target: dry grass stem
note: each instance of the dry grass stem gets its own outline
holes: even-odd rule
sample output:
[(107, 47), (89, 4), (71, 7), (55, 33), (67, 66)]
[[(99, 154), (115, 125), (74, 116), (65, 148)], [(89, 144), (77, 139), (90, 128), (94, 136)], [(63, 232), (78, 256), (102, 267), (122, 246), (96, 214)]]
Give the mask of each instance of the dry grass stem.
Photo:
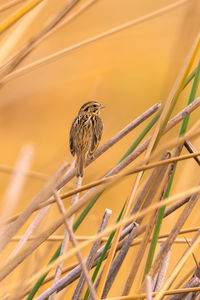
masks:
[[(198, 230), (195, 235), (191, 241), (187, 241), (189, 240), (185, 238), (187, 244), (188, 242), (189, 246), (190, 248), (192, 244), (194, 244), (197, 239), (200, 235), (200, 230)], [(199, 264), (197, 260), (196, 259), (195, 257), (194, 262), (195, 260), (196, 270), (198, 270), (194, 273), (197, 273), (197, 278), (198, 276), (199, 275), (200, 278), (199, 272), (198, 274), (198, 272), (199, 268)], [(182, 255), (176, 265), (177, 267), (179, 263), (179, 261), (180, 263), (182, 259), (188, 251), (188, 248), (187, 248)], [(188, 285), (188, 282), (185, 286), (184, 284), (184, 287), (191, 287), (191, 285)], [(193, 259), (194, 257), (194, 253), (192, 253)], [(189, 280), (190, 283), (194, 282), (190, 280)], [(193, 276), (192, 277), (192, 278), (196, 276), (195, 275)], [(170, 284), (170, 288), (171, 286), (173, 284)]]
[[(7, 241), (9, 242), (9, 239), (7, 240), (7, 237), (9, 229), (9, 225), (5, 224), (6, 219), (12, 214), (19, 200), (24, 186), (25, 180), (26, 179), (24, 175), (24, 174), (29, 168), (32, 158), (33, 153), (33, 149), (32, 147), (27, 145), (22, 148), (19, 158), (16, 164), (16, 168), (14, 170), (9, 184), (6, 191), (4, 198), (4, 202), (3, 209), (1, 215), (0, 234), (1, 240), (1, 244), (6, 244)], [(4, 250), (3, 249), (0, 245), (0, 251)]]
[[(69, 241), (70, 236), (69, 235), (68, 227), (69, 225), (71, 229), (72, 228), (75, 216), (75, 214), (73, 214), (67, 221), (65, 218), (65, 223), (66, 227), (64, 238), (62, 244), (61, 250), (60, 252), (60, 256), (64, 255), (67, 252)], [(64, 215), (66, 212), (63, 202), (60, 199), (60, 195), (59, 197), (55, 190), (54, 193), (54, 195), (57, 202), (58, 207), (62, 215)], [(57, 266), (54, 279), (53, 286), (54, 286), (59, 279), (62, 273), (62, 269), (64, 264), (64, 261)], [(72, 206), (79, 201), (79, 193), (72, 195), (71, 207)], [(82, 177), (77, 177), (76, 180), (74, 188), (75, 189), (79, 188), (82, 184)], [(52, 294), (49, 298), (49, 300), (51, 300), (55, 299), (55, 294)], [(66, 221), (67, 222), (69, 223), (66, 224)]]
[[(136, 257), (130, 269), (128, 277), (124, 287), (122, 295), (128, 295), (129, 292), (139, 269), (144, 253), (148, 244), (149, 239), (156, 221), (158, 211), (154, 211), (151, 216), (144, 235), (143, 239), (137, 252)], [(152, 186), (148, 190), (147, 196), (146, 197), (143, 202), (142, 210), (143, 210), (151, 204), (153, 200), (154, 196), (155, 196), (164, 177), (168, 167), (167, 165), (157, 168), (157, 172), (156, 173), (156, 169), (151, 173), (155, 176), (152, 178), (151, 176), (152, 182)], [(163, 154), (162, 159), (170, 158), (171, 154), (167, 152)], [(161, 190), (161, 194), (158, 200), (160, 202), (163, 198), (163, 190), (165, 187), (165, 183), (164, 181), (164, 186)], [(137, 222), (141, 223), (142, 219), (143, 218), (139, 218), (138, 217)]]
[[(123, 248), (124, 246), (124, 251), (128, 251), (133, 240), (135, 236), (141, 234), (145, 231), (146, 225), (142, 225), (141, 230), (136, 230), (135, 226), (138, 224), (134, 223), (126, 227), (125, 228), (122, 232), (121, 240), (124, 236), (125, 238), (126, 234), (130, 233), (127, 239), (122, 241), (118, 245), (118, 250), (120, 250), (122, 246)], [(72, 265), (64, 269), (63, 271), (70, 271), (72, 268), (73, 270), (57, 282), (57, 286), (54, 287), (54, 291), (59, 291), (71, 283), (79, 277), (81, 273), (81, 270), (80, 265), (76, 266), (75, 266), (74, 270)], [(103, 294), (103, 297), (107, 297), (106, 296), (117, 274), (120, 265), (119, 261), (122, 263), (125, 256), (122, 250), (113, 263), (109, 272), (108, 279), (107, 279)], [(184, 234), (190, 232), (194, 232), (200, 229), (198, 228), (193, 228), (184, 230), (180, 231), (180, 234)], [(50, 292), (48, 288), (44, 293), (39, 296), (38, 300), (40, 300), (50, 295)], [(93, 267), (95, 266), (104, 248), (103, 246), (102, 248), (98, 250), (96, 258)], [(183, 282), (185, 282), (190, 275), (194, 272), (193, 267), (188, 273), (186, 277)], [(48, 282), (53, 279), (53, 276), (49, 276), (44, 282)], [(165, 237), (169, 236), (169, 234), (164, 234), (159, 237)], [(138, 240), (133, 243), (134, 244), (138, 244), (142, 240)], [(164, 217), (170, 215), (166, 212)], [(171, 214), (174, 210), (169, 209)], [(180, 281), (179, 287), (182, 285)], [(185, 204), (184, 201), (182, 205)], [(31, 291), (29, 289), (29, 291), (27, 293)], [(185, 239), (184, 242), (185, 244)]]
[[(153, 291), (159, 291), (162, 287), (163, 283), (165, 279), (168, 267), (171, 254), (172, 246), (167, 253), (162, 263), (159, 271), (156, 277), (156, 280)], [(163, 245), (164, 244), (161, 244), (160, 249), (162, 249)]]
[[(31, 279), (27, 281), (27, 284), (30, 284), (37, 279), (47, 272), (56, 265), (62, 261), (70, 257), (75, 254), (82, 249), (89, 245), (90, 243), (95, 241), (102, 237), (107, 235), (118, 228), (118, 227), (123, 226), (130, 223), (135, 219), (148, 213), (156, 209), (174, 202), (180, 199), (184, 196), (195, 195), (200, 192), (200, 187), (198, 186), (172, 196), (158, 203), (154, 204), (150, 207), (123, 220), (117, 223), (110, 226), (102, 232), (97, 234), (94, 238), (89, 241), (82, 242), (78, 247), (69, 250), (66, 254), (59, 258), (54, 262), (43, 269), (39, 272), (34, 275)], [(24, 250), (23, 250), (6, 264), (1, 267), (0, 272), (0, 280), (2, 280), (31, 253), (42, 243), (62, 224), (64, 219), (72, 215), (76, 210), (78, 205), (80, 207), (80, 200), (78, 204), (68, 209), (65, 215), (61, 217), (39, 235), (37, 239), (26, 246)]]
[(37, 5), (44, 0), (31, 0), (16, 12), (13, 14), (0, 24), (0, 34), (1, 34), (12, 25), (21, 18), (28, 12), (34, 8)]
[[(46, 240), (49, 242), (59, 242), (63, 240), (63, 235), (52, 235)], [(91, 235), (75, 235), (77, 241), (84, 241), (92, 239), (95, 236)], [(185, 229), (180, 231), (180, 235), (182, 234), (195, 232), (199, 230), (200, 228), (200, 227), (190, 227), (192, 228)], [(10, 242), (15, 242), (19, 241), (22, 237), (23, 236), (17, 235), (16, 236), (12, 238)], [(160, 240), (162, 238), (168, 237), (169, 233), (167, 233), (165, 234), (159, 235)], [(36, 236), (30, 236), (28, 240), (30, 241), (33, 240), (34, 240), (38, 237)], [(106, 242), (107, 240), (107, 238), (105, 236), (103, 239), (102, 237), (102, 242)], [(189, 197), (186, 199), (188, 199), (187, 202), (189, 201)], [(173, 209), (173, 211), (171, 213), (175, 211)], [(185, 203), (181, 204), (184, 205)], [(128, 234), (130, 232), (129, 230)], [(136, 242), (132, 243), (135, 244), (135, 243)], [(169, 215), (168, 213), (167, 215)], [(138, 240), (137, 242), (139, 242)], [(124, 230), (123, 231), (124, 233)]]
[[(101, 281), (100, 279), (99, 285), (97, 289), (97, 294), (101, 299), (103, 292), (106, 282), (109, 272), (117, 247), (122, 231), (123, 227), (119, 227), (115, 233), (112, 245), (107, 259), (101, 276)], [(134, 198), (132, 192), (131, 194), (127, 201), (126, 202), (121, 218), (121, 220), (123, 220), (128, 216)], [(135, 195), (136, 189), (135, 191), (133, 186), (134, 197)]]
[[(80, 251), (77, 252), (77, 257), (79, 261), (83, 273), (86, 281), (88, 285), (88, 287), (90, 291), (91, 296), (93, 300), (98, 300), (95, 290), (91, 281), (89, 273), (87, 269), (86, 264)], [(71, 222), (67, 219), (64, 220), (66, 231), (68, 231), (68, 234), (73, 246), (78, 248), (78, 244), (75, 238), (75, 236), (72, 229), (72, 224), (70, 224)], [(57, 192), (53, 192), (56, 194), (54, 194), (56, 198), (60, 212), (64, 215), (66, 211), (65, 210), (64, 206)], [(78, 186), (82, 181), (82, 177), (77, 177), (76, 185)], [(62, 268), (59, 264), (60, 270), (60, 275), (62, 272)], [(52, 298), (54, 294), (53, 294), (48, 298), (51, 299)], [(75, 202), (78, 199), (74, 199)], [(65, 253), (63, 252), (61, 255), (62, 255)]]
[[(138, 224), (134, 223), (129, 225), (122, 231), (122, 235), (121, 238), (124, 238), (126, 234), (130, 233), (131, 232), (126, 240), (121, 240), (123, 241), (118, 244), (118, 250), (120, 250), (122, 246), (124, 247), (124, 251), (128, 251), (129, 248), (134, 237), (140, 234), (142, 234), (147, 226), (145, 225), (136, 228), (134, 227)], [(81, 272), (80, 266), (77, 266), (68, 274), (58, 281), (52, 292), (59, 291), (71, 283), (79, 277)], [(102, 295), (106, 297), (106, 290), (110, 288), (110, 285), (112, 285), (113, 278), (115, 278), (115, 271), (117, 274), (117, 268), (121, 265), (117, 262), (119, 261), (123, 262), (123, 257), (125, 257), (125, 255), (123, 255), (123, 251), (122, 250), (115, 260), (111, 267), (106, 284), (104, 289), (105, 293), (105, 294)], [(48, 288), (45, 292), (40, 295), (37, 299), (38, 300), (44, 299), (50, 295), (50, 292)], [(103, 246), (102, 248), (98, 250), (97, 256), (95, 262), (93, 266), (95, 266), (104, 248)], [(182, 233), (188, 232), (187, 230), (183, 230)], [(192, 272), (191, 270), (190, 273), (186, 278), (188, 278)], [(193, 228), (194, 231), (199, 229), (197, 228)], [(168, 236), (169, 234), (167, 235), (161, 235), (164, 237)], [(168, 216), (167, 212), (164, 217)], [(112, 278), (112, 274), (113, 272), (114, 276)], [(173, 211), (170, 210), (172, 213), (174, 210)], [(127, 245), (123, 244), (127, 243)], [(52, 277), (49, 278), (52, 279)], [(121, 255), (122, 257), (119, 256)]]
[(151, 300), (153, 299), (152, 294), (152, 280), (150, 276), (148, 274), (145, 279), (146, 294), (146, 298), (147, 300)]
[[(162, 165), (159, 164), (165, 162), (164, 161), (168, 163), (168, 159), (165, 158), (168, 157), (168, 151), (167, 153), (165, 152), (162, 156), (158, 163), (159, 165), (155, 166), (152, 172), (147, 179), (144, 185), (144, 186), (139, 194), (132, 210), (131, 214), (135, 213), (139, 210), (143, 202), (145, 201), (146, 203), (145, 199), (148, 195), (149, 198), (148, 194), (151, 190), (152, 189), (154, 184), (157, 183), (161, 174), (160, 174), (163, 170), (163, 165)], [(136, 221), (140, 223), (140, 220), (138, 220)], [(145, 168), (148, 166), (144, 165)], [(148, 167), (150, 165), (149, 163)], [(140, 171), (142, 171), (141, 169)]]
[[(155, 184), (158, 182), (158, 177), (161, 182), (167, 168), (167, 166), (162, 166), (153, 170), (153, 171), (146, 183), (138, 198), (136, 203), (132, 211), (132, 214), (138, 211), (138, 210), (140, 206), (144, 200), (145, 195), (148, 190), (148, 195), (146, 201), (144, 202), (143, 209), (150, 204), (155, 194), (159, 184)], [(131, 233), (130, 233), (129, 237), (128, 237), (126, 242), (115, 260), (113, 264), (114, 265), (109, 268), (110, 270), (108, 275), (108, 279), (107, 279), (105, 288), (103, 292), (103, 297), (106, 297), (113, 282), (126, 255), (134, 237), (135, 237), (135, 231)], [(162, 160), (169, 156), (168, 152), (162, 156)], [(139, 223), (142, 221), (138, 218), (135, 222)]]
[[(136, 236), (138, 231), (138, 227), (139, 227), (137, 223), (133, 223), (133, 228), (125, 241), (119, 253), (113, 262), (110, 268), (108, 275), (103, 292), (102, 297), (105, 298), (106, 298), (114, 281), (127, 254), (132, 242)], [(118, 245), (119, 247), (119, 242)]]
[(20, 240), (12, 252), (8, 257), (8, 260), (16, 255), (19, 251), (24, 245), (28, 240), (29, 238), (42, 221), (49, 210), (50, 206), (46, 206), (38, 212), (36, 216), (29, 226)]
[(24, 1), (25, 0), (12, 0), (10, 1), (5, 4), (0, 6), (0, 12), (2, 12), (14, 6), (19, 4), (20, 3)]
[(162, 249), (159, 253), (154, 262), (150, 271), (150, 275), (153, 277), (155, 276), (156, 272), (158, 272), (160, 264), (161, 264), (165, 256), (168, 252), (172, 245), (174, 240), (179, 233), (182, 227), (186, 221), (199, 198), (199, 194), (194, 194), (184, 208), (182, 212), (174, 226), (173, 229), (170, 234)]
[(139, 248), (137, 252), (136, 257), (130, 269), (128, 277), (123, 290), (122, 295), (128, 295), (129, 292), (131, 288), (135, 278), (141, 262), (145, 251), (148, 244), (149, 239), (156, 221), (157, 215), (157, 210), (155, 210), (150, 218), (148, 225), (146, 227), (145, 233)]
[(61, 58), (68, 53), (74, 50), (94, 42), (98, 40), (109, 36), (126, 29), (130, 27), (141, 23), (142, 22), (146, 21), (161, 15), (162, 14), (174, 9), (189, 2), (189, 0), (181, 0), (172, 4), (147, 15), (131, 21), (125, 23), (105, 32), (99, 34), (94, 37), (90, 38), (71, 46), (54, 53), (36, 61), (25, 66), (11, 73), (7, 72), (8, 76), (5, 76), (3, 80), (1, 80), (0, 84), (4, 84), (13, 79), (17, 77), (21, 76), (46, 64), (54, 61), (58, 59), (59, 58)]
[[(54, 33), (62, 27), (67, 24), (78, 16), (95, 3), (98, 0), (91, 0), (87, 2), (77, 9), (76, 11), (66, 18), (65, 18), (63, 22), (61, 22), (63, 19), (69, 12), (80, 0), (71, 0), (71, 2), (68, 2), (44, 27), (41, 31), (29, 40), (6, 64), (6, 73), (4, 70), (4, 76), (8, 74), (14, 70), (26, 57), (28, 55), (43, 41), (52, 34)], [(5, 65), (0, 68), (5, 68)], [(0, 10), (1, 12), (1, 7)]]
[[(183, 287), (183, 289), (188, 290), (188, 288), (193, 289), (191, 288), (198, 287), (200, 286), (200, 279), (199, 272), (199, 268), (197, 268), (193, 274), (191, 278), (186, 283)], [(180, 300), (184, 298), (184, 300), (185, 300), (187, 296), (191, 296), (194, 292), (193, 298), (191, 299), (195, 299), (195, 295), (196, 297), (194, 290), (193, 293), (192, 293), (192, 291), (190, 295), (189, 293), (185, 293), (181, 295), (180, 294), (174, 295), (169, 298), (169, 300)], [(198, 293), (197, 291), (196, 293)]]
[[(81, 6), (77, 8), (76, 7), (76, 11), (71, 13), (69, 16), (65, 17), (65, 18), (62, 22), (58, 24), (51, 30), (45, 36), (45, 38), (49, 37), (51, 35), (56, 32), (61, 28), (66, 25), (71, 21), (73, 20), (82, 13), (89, 8), (99, 0), (89, 0)], [(40, 41), (41, 43), (41, 40)]]
[[(17, 255), (6, 264), (8, 268), (4, 267), (2, 271), (1, 269), (0, 275), (2, 279), (7, 274), (13, 269), (13, 267), (17, 266), (19, 262), (21, 262), (35, 249), (51, 234), (61, 225), (63, 221), (63, 217), (61, 218), (60, 218), (51, 226), (44, 232), (37, 239), (26, 246), (24, 250), (20, 251), (19, 255)], [(101, 187), (98, 187), (94, 190), (90, 191), (89, 196), (87, 192), (82, 198), (78, 204), (70, 208), (66, 213), (66, 217), (68, 217), (83, 206), (84, 204), (89, 202), (94, 196), (104, 189), (105, 189), (105, 186)], [(183, 139), (186, 138), (190, 137), (191, 133), (190, 133), (180, 140), (180, 144), (181, 143), (185, 140)], [(128, 218), (124, 224), (122, 221), (121, 225), (124, 225), (127, 221), (127, 223), (132, 221), (134, 219)], [(72, 255), (72, 252), (76, 253), (77, 249), (76, 249), (71, 252), (69, 251), (68, 255)], [(197, 192), (199, 189), (196, 188), (196, 190), (194, 189), (192, 190)], [(163, 201), (162, 204), (163, 205), (168, 202)], [(136, 216), (140, 216), (143, 214), (136, 214)], [(147, 213), (148, 209), (143, 212)], [(176, 143), (174, 141), (174, 145), (178, 142), (176, 140)], [(81, 245), (78, 247), (82, 247), (85, 245)], [(48, 191), (50, 196), (51, 195), (50, 191)], [(187, 196), (187, 193), (185, 193), (184, 196)], [(183, 194), (181, 194), (181, 199), (183, 196)], [(156, 206), (156, 208), (160, 207), (161, 206)], [(150, 211), (153, 210), (151, 207)], [(151, 206), (154, 207), (155, 209), (155, 206)], [(67, 254), (66, 257), (68, 257)], [(39, 276), (39, 274), (36, 275)], [(164, 150), (163, 148), (162, 151)], [(59, 263), (59, 258), (58, 261)]]
[[(1, 66), (0, 71), (0, 78), (3, 79), (7, 75), (13, 71), (25, 58), (35, 47), (39, 42), (53, 27), (57, 25), (74, 6), (78, 2), (81, 0), (70, 0), (70, 2), (67, 2), (61, 10), (55, 15), (51, 21), (47, 22), (47, 23), (41, 30), (41, 31), (31, 38), (18, 52)], [(43, 0), (37, 0), (33, 2), (40, 2)]]
[[(194, 292), (198, 292), (200, 291), (200, 287), (196, 287), (192, 288), (184, 289), (171, 290), (165, 291), (163, 295), (168, 296), (166, 295), (181, 294)], [(136, 294), (127, 296), (123, 296), (117, 297), (106, 298), (106, 300), (128, 300), (141, 299), (145, 299), (146, 295), (146, 293), (142, 293), (140, 294)], [(159, 292), (152, 292), (152, 296), (155, 296), (159, 294)]]
[[(71, 283), (79, 277), (81, 273), (81, 270), (80, 265), (78, 265), (69, 273), (57, 282), (56, 286), (55, 286), (53, 291), (50, 291), (50, 289), (46, 290), (43, 294), (40, 295), (38, 299), (42, 299), (47, 297), (53, 292), (62, 290), (65, 287)], [(123, 239), (135, 226), (135, 224), (129, 224), (122, 232), (121, 239)], [(98, 260), (104, 249), (104, 247), (103, 245), (97, 252), (94, 263), (93, 263), (92, 267), (96, 266)], [(118, 249), (120, 249), (121, 245), (118, 245)], [(52, 279), (52, 276), (50, 276), (48, 280)], [(104, 257), (107, 258), (107, 255)]]
[[(39, 172), (31, 171), (26, 171), (28, 172), (24, 172), (24, 176), (27, 177), (40, 180), (45, 181), (47, 181), (49, 178), (49, 176), (45, 174)], [(0, 165), (0, 172), (6, 173), (8, 174), (12, 174), (15, 169), (15, 168), (2, 165)]]
[(171, 114), (171, 110), (172, 110), (176, 102), (176, 97), (181, 91), (187, 77), (189, 73), (190, 69), (199, 49), (200, 43), (200, 34), (199, 34), (193, 44), (191, 48), (183, 66), (171, 90), (167, 100), (157, 124), (151, 140), (150, 142), (150, 146), (147, 151), (147, 157), (150, 157), (153, 148), (156, 143), (160, 138), (162, 134), (165, 129), (166, 122), (168, 122), (168, 118), (169, 118)]
[(36, 20), (41, 12), (44, 8), (46, 4), (47, 0), (44, 0), (41, 2), (25, 15), (23, 17), (20, 21), (15, 24), (15, 25), (12, 29), (12, 34), (5, 34), (2, 38), (2, 45), (0, 49), (0, 65), (1, 65), (12, 55), (14, 50), (18, 47), (19, 43), (19, 41), (23, 39), (24, 35), (25, 35)]
[[(174, 163), (188, 159), (193, 158), (199, 155), (200, 151), (196, 153), (188, 154), (171, 158), (171, 159), (159, 161), (160, 162), (151, 163), (148, 165), (135, 166), (127, 171), (121, 174), (118, 174), (107, 177), (103, 177), (103, 178), (85, 185), (75, 190), (75, 189), (61, 195), (61, 199), (65, 199), (75, 194), (89, 189), (96, 186), (110, 182), (114, 179), (119, 179), (125, 176), (131, 175), (136, 173), (140, 171), (144, 171), (147, 170), (161, 166), (172, 163)], [(37, 209), (40, 209), (48, 205), (55, 203), (55, 199), (50, 199), (40, 204)], [(15, 216), (7, 222), (11, 222), (17, 216)], [(151, 182), (151, 180), (149, 180), (149, 185)], [(146, 187), (146, 190), (148, 190), (148, 187)]]
[[(91, 249), (88, 257), (86, 261), (86, 265), (88, 269), (89, 270), (90, 270), (94, 263), (97, 253), (97, 251), (100, 245), (101, 241), (101, 239), (94, 242), (94, 243)], [(72, 298), (72, 300), (80, 299), (79, 298), (80, 296), (84, 287), (85, 281), (84, 274), (82, 273), (79, 280), (73, 295)], [(112, 213), (112, 211), (108, 209), (106, 209), (106, 210), (99, 228), (98, 232), (100, 232), (104, 230)]]
[[(186, 141), (184, 144), (185, 148), (191, 153), (197, 153), (198, 152), (195, 148), (190, 141)], [(198, 156), (194, 158), (200, 167), (200, 156)]]
[(179, 263), (176, 267), (175, 269), (169, 277), (163, 287), (162, 290), (161, 289), (157, 295), (156, 294), (155, 300), (159, 300), (163, 297), (164, 293), (167, 289), (168, 287), (177, 275), (181, 270), (187, 260), (194, 250), (199, 244), (200, 240), (200, 234), (198, 237), (191, 247), (187, 252)]
[(25, 173), (26, 173), (30, 166), (33, 154), (33, 149), (31, 146), (27, 145), (22, 148), (17, 162), (15, 167), (13, 170), (12, 176), (5, 192), (3, 202), (3, 208), (0, 215), (0, 228), (3, 224), (5, 227), (5, 222), (7, 218), (11, 215), (21, 195), (22, 190), (24, 186), (25, 180), (24, 172)]
[(0, 248), (1, 252), (6, 246), (9, 242), (12, 237), (16, 234), (19, 229), (25, 222), (35, 209), (38, 205), (41, 202), (48, 199), (51, 196), (52, 192), (53, 187), (54, 189), (57, 185), (60, 179), (66, 171), (69, 165), (65, 164), (50, 178), (50, 179), (42, 189), (33, 199), (28, 205), (26, 208), (13, 223), (11, 223), (7, 229), (6, 234), (6, 236), (3, 241), (1, 238), (1, 243)]

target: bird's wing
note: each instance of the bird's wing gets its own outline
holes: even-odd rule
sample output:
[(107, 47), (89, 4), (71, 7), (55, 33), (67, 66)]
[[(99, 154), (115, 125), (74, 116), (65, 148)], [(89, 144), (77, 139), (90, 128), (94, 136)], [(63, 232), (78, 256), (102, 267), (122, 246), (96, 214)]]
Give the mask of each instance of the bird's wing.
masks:
[(96, 116), (94, 120), (93, 118), (93, 130), (92, 141), (91, 146), (89, 152), (89, 154), (91, 157), (96, 150), (98, 146), (102, 136), (103, 130), (103, 123), (100, 117), (98, 116)]
[(70, 131), (69, 146), (70, 144), (70, 151), (73, 156), (75, 155), (75, 151), (74, 138), (75, 131), (74, 130), (74, 125), (76, 121), (76, 119), (75, 119), (72, 124)]

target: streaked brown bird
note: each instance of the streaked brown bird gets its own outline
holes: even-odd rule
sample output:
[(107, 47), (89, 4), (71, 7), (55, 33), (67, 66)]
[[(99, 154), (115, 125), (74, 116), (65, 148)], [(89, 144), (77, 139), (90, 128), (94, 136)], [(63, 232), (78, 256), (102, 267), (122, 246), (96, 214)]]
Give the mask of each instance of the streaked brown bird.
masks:
[(73, 156), (76, 154), (77, 159), (76, 161), (77, 171), (76, 175), (83, 177), (83, 171), (85, 164), (86, 158), (92, 158), (94, 153), (98, 147), (103, 131), (103, 123), (99, 115), (100, 113), (100, 109), (106, 107), (96, 101), (89, 101), (82, 105), (77, 116), (74, 120), (71, 127), (70, 132), (70, 141), (69, 139), (70, 147), (70, 151)]

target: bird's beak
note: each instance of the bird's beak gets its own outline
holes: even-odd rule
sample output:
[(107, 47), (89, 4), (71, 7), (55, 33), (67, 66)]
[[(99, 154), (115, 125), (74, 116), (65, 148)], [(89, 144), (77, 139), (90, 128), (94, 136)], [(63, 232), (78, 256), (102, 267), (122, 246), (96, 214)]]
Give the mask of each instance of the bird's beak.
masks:
[(100, 109), (107, 107), (102, 104), (100, 104)]

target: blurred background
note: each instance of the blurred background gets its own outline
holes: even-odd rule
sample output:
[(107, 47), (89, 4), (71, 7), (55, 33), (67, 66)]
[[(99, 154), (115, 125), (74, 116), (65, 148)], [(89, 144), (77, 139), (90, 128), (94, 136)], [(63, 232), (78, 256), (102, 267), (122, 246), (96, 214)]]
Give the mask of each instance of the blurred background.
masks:
[[(105, 105), (106, 109), (102, 110), (101, 116), (104, 122), (104, 132), (101, 145), (129, 123), (158, 101), (165, 102), (200, 28), (200, 0), (191, 0), (175, 9), (150, 20), (146, 21), (109, 36), (69, 52), (59, 58), (32, 71), (8, 81), (0, 90), (0, 137), (1, 141), (0, 154), (0, 164), (13, 167), (23, 145), (30, 144), (34, 147), (34, 155), (31, 169), (51, 176), (64, 161), (70, 163), (74, 160), (69, 151), (69, 132), (71, 124), (80, 107), (84, 102), (94, 99)], [(119, 0), (99, 0), (82, 14), (47, 38), (20, 64), (19, 68), (62, 49), (66, 48), (103, 32), (150, 13), (176, 2), (177, 1)], [(23, 18), (0, 35), (0, 54), (1, 64), (23, 46), (57, 12), (62, 8), (66, 1), (62, 0), (52, 1), (48, 0), (41, 3)], [(110, 221), (115, 220), (121, 207), (129, 193), (135, 176), (130, 176), (114, 187), (109, 189), (99, 200), (88, 216), (87, 222), (83, 223), (77, 234), (95, 234), (106, 207), (114, 211)], [(145, 122), (123, 139), (87, 168), (85, 172), (84, 183), (100, 178), (112, 168), (119, 160), (144, 127)], [(179, 192), (198, 183), (198, 176), (192, 177), (186, 174), (200, 172), (194, 161), (180, 163), (177, 174), (173, 192)], [(20, 212), (45, 183), (35, 179), (27, 179), (20, 202), (15, 212)], [(177, 113), (186, 105), (191, 85), (186, 90), (181, 96), (173, 114)], [(2, 200), (10, 178), (9, 174), (0, 173), (0, 191)], [(27, 1), (22, 2), (8, 10), (0, 12), (1, 23)], [(53, 222), (60, 213), (55, 205), (51, 210), (43, 226)], [(10, 52), (3, 53), (4, 45), (17, 36), (17, 42)], [(123, 280), (115, 283), (111, 295), (117, 295), (124, 284)], [(174, 223), (170, 218), (163, 224), (163, 231), (168, 233)], [(48, 260), (58, 245), (50, 244), (41, 247), (41, 251), (45, 251), (45, 247), (49, 247)], [(199, 109), (192, 116), (189, 127), (199, 119)], [(176, 136), (180, 128), (179, 124), (165, 139)], [(199, 217), (194, 214), (194, 218), (190, 219), (190, 226), (197, 226)], [(194, 141), (195, 148), (200, 149), (200, 137)], [(86, 1), (82, 0), (70, 13), (74, 12)], [(174, 260), (177, 261), (177, 250), (183, 246), (178, 245), (174, 252)], [(15, 282), (16, 273), (5, 280)], [(14, 247), (13, 243), (4, 251), (4, 255)], [(132, 254), (130, 253), (123, 267), (125, 269)], [(18, 234), (22, 234), (32, 219), (32, 217), (26, 225)], [(35, 259), (39, 254), (37, 250), (30, 261)], [(72, 181), (64, 190), (74, 187)], [(70, 198), (64, 202), (67, 208), (70, 204)], [(18, 271), (18, 276), (22, 276), (23, 266)], [(7, 1), (0, 0), (0, 6), (4, 5)], [(17, 35), (23, 29), (23, 35)], [(63, 234), (64, 227), (58, 233)], [(197, 65), (197, 59), (192, 69)], [(182, 177), (183, 171), (186, 176)]]

